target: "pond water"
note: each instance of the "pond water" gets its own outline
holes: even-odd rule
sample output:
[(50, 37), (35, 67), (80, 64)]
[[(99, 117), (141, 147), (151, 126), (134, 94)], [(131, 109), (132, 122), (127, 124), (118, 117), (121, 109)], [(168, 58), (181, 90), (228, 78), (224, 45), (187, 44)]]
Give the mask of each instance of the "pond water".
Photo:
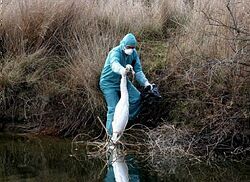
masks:
[[(84, 181), (88, 182), (101, 181), (115, 181), (115, 178), (120, 175), (125, 179), (130, 179), (130, 181), (147, 181), (151, 182), (166, 181), (239, 181), (250, 181), (250, 168), (247, 164), (226, 162), (222, 165), (215, 167), (208, 166), (204, 164), (200, 164), (192, 165), (188, 167), (176, 164), (173, 168), (175, 170), (168, 169), (164, 169), (164, 171), (170, 171), (162, 175), (145, 166), (145, 161), (143, 161), (135, 155), (131, 154), (126, 156), (118, 155), (119, 151), (115, 151), (115, 153), (110, 154), (110, 160), (117, 159), (116, 162), (109, 163), (108, 166), (106, 161), (100, 158), (92, 158), (84, 157), (79, 160), (71, 156), (71, 140), (46, 137), (40, 137), (16, 135), (4, 134), (0, 134), (0, 181), (54, 181)], [(82, 151), (82, 155), (85, 156), (85, 151)]]

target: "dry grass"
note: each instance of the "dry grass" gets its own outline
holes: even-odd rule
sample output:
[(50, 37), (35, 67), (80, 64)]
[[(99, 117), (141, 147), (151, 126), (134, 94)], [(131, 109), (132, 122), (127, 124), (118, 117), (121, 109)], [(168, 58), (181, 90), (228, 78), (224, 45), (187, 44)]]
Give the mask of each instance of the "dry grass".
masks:
[[(98, 86), (99, 76), (108, 51), (117, 44), (126, 33), (133, 32), (143, 46), (138, 48), (143, 57), (142, 62), (145, 67), (145, 72), (151, 79), (157, 83), (164, 98), (157, 107), (150, 107), (151, 111), (140, 117), (140, 122), (147, 121), (155, 124), (159, 121), (164, 124), (146, 134), (152, 138), (150, 145), (152, 150), (159, 159), (161, 155), (176, 153), (182, 155), (186, 155), (198, 150), (198, 155), (212, 156), (215, 149), (233, 151), (239, 147), (247, 145), (248, 141), (245, 132), (246, 126), (249, 122), (249, 88), (250, 55), (249, 42), (250, 31), (249, 12), (250, 6), (248, 0), (243, 0), (234, 3), (230, 1), (185, 1), (179, 0), (174, 2), (169, 0), (159, 1), (108, 1), (100, 0), (90, 1), (80, 0), (76, 1), (28, 0), (4, 1), (3, 24), (1, 28), (0, 91), (0, 119), (25, 123), (26, 130), (56, 135), (73, 135), (85, 129), (89, 132), (99, 132), (102, 126), (96, 122), (97, 115), (105, 120), (105, 104)], [(177, 139), (185, 143), (171, 144), (172, 138), (165, 132), (178, 133)], [(190, 137), (196, 141), (190, 145)], [(176, 126), (163, 125), (170, 122)]]
[(160, 32), (162, 28), (162, 22), (167, 19), (168, 14), (162, 15), (163, 10), (158, 3), (153, 3), (149, 7), (142, 1), (135, 2), (133, 1), (111, 1), (107, 3), (101, 0), (95, 1), (70, 0), (70, 1), (63, 0), (57, 1), (48, 0), (44, 1), (38, 0), (33, 1), (25, 0), (19, 1), (13, 0), (11, 1), (4, 1), (2, 15), (1, 39), (2, 43), (1, 52), (1, 70), (0, 75), (1, 101), (1, 119), (27, 123), (30, 128), (37, 128), (41, 131), (47, 134), (72, 134), (89, 124), (95, 125), (96, 115), (103, 116), (105, 112), (103, 99), (100, 93), (98, 83), (100, 72), (105, 60), (108, 50), (117, 45), (123, 36), (129, 32), (133, 32), (139, 37), (145, 35), (144, 31)]
[[(182, 32), (173, 38), (167, 51), (167, 58), (164, 62), (166, 66), (154, 72), (155, 75), (160, 72), (161, 76), (159, 82), (162, 94), (167, 99), (164, 101), (170, 105), (165, 109), (159, 108), (158, 114), (153, 115), (156, 119), (167, 115), (165, 122), (170, 122), (182, 129), (187, 127), (188, 136), (184, 135), (186, 138), (191, 137), (193, 141), (190, 146), (195, 154), (212, 159), (217, 152), (227, 155), (235, 154), (239, 150), (241, 154), (245, 153), (249, 148), (249, 119), (250, 113), (249, 106), (250, 90), (249, 86), (250, 80), (249, 37), (250, 33), (249, 20), (249, 13), (250, 5), (248, 1), (232, 2), (234, 1), (209, 1), (195, 2), (193, 12), (183, 26)], [(157, 152), (163, 151), (162, 156), (165, 156), (166, 143), (169, 139), (168, 132), (161, 127), (157, 127), (152, 134), (156, 137), (155, 141), (163, 141), (155, 145)], [(183, 144), (181, 149), (186, 153), (187, 144)], [(172, 149), (171, 145), (167, 145)]]

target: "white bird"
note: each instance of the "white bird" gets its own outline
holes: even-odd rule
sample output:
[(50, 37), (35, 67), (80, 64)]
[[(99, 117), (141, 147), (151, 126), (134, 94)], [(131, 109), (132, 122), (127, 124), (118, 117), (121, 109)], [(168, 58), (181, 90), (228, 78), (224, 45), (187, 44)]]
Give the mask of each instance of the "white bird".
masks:
[(115, 178), (116, 182), (129, 182), (128, 167), (125, 161), (124, 156), (125, 155), (120, 154), (119, 155), (116, 147), (112, 152), (112, 164)]
[(129, 97), (127, 87), (127, 73), (130, 71), (132, 71), (133, 76), (134, 74), (133, 68), (130, 64), (126, 65), (126, 66), (124, 74), (122, 74), (121, 82), (120, 85), (121, 97), (119, 101), (116, 106), (113, 119), (112, 126), (113, 133), (111, 139), (114, 144), (116, 144), (118, 140), (119, 140), (123, 133), (127, 124), (129, 117)]

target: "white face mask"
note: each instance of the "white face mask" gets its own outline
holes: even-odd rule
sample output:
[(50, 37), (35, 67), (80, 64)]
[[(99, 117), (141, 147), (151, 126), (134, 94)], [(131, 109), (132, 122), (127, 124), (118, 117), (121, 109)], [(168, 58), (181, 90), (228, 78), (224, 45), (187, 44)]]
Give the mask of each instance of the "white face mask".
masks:
[(130, 48), (130, 49), (125, 48), (124, 50), (125, 54), (130, 55), (133, 53), (133, 49)]

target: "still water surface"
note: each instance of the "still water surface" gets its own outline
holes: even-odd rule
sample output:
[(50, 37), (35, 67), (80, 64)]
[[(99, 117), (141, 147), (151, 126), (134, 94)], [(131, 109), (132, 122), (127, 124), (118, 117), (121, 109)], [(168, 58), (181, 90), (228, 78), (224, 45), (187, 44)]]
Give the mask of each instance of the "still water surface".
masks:
[[(22, 181), (26, 182), (41, 181), (49, 182), (66, 181), (84, 181), (88, 182), (103, 181), (113, 182), (117, 176), (117, 172), (125, 178), (130, 179), (130, 181), (147, 181), (151, 182), (166, 181), (171, 181), (175, 182), (184, 181), (250, 181), (250, 168), (248, 165), (239, 163), (226, 162), (222, 165), (216, 167), (212, 167), (205, 164), (200, 164), (185, 166), (176, 164), (176, 166), (171, 165), (175, 170), (167, 169), (163, 171), (170, 171), (163, 176), (149, 168), (145, 166), (145, 161), (141, 161), (136, 155), (118, 156), (118, 162), (106, 165), (106, 161), (99, 158), (89, 159), (87, 157), (80, 161), (71, 156), (71, 141), (67, 139), (62, 139), (46, 137), (22, 136), (18, 135), (0, 134), (0, 181)], [(85, 151), (81, 151), (83, 156)], [(114, 153), (113, 158), (117, 157)]]

